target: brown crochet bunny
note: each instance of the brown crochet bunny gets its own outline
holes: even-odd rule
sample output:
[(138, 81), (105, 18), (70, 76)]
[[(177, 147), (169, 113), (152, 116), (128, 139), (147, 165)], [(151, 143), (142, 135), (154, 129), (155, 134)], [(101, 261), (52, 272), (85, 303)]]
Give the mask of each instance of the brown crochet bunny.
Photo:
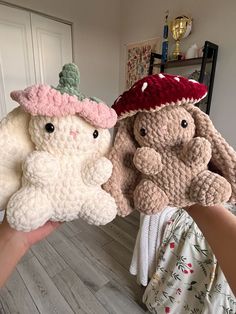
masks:
[(148, 214), (152, 214), (161, 210), (169, 204), (179, 207), (184, 207), (196, 203), (207, 205), (219, 204), (228, 200), (231, 194), (231, 187), (225, 178), (207, 170), (207, 166), (211, 158), (212, 152), (210, 142), (203, 137), (194, 137), (195, 133), (195, 123), (190, 113), (180, 106), (170, 105), (156, 112), (150, 113), (138, 113), (134, 123), (134, 136), (141, 147), (136, 150), (133, 161), (137, 169), (145, 176), (135, 189), (134, 194), (134, 202), (135, 208)]
[[(229, 200), (234, 201), (236, 194), (236, 153), (215, 129), (209, 117), (193, 105), (206, 95), (206, 88), (197, 82), (180, 77), (159, 74), (147, 77), (139, 81), (128, 91), (118, 98), (113, 107), (118, 113), (120, 121), (110, 158), (113, 163), (113, 175), (104, 187), (112, 194), (118, 204), (120, 216), (126, 216), (135, 208), (147, 214), (151, 214), (159, 211), (168, 205), (182, 207), (197, 203), (208, 205), (218, 204)], [(223, 175), (221, 176), (208, 170), (209, 160)]]

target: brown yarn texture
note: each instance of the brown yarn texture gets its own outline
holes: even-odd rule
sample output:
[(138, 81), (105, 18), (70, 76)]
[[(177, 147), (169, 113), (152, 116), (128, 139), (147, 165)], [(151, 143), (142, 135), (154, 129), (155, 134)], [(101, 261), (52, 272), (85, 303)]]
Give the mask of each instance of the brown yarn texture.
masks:
[[(118, 125), (114, 145), (109, 157), (113, 164), (113, 172), (111, 177), (104, 187), (115, 199), (119, 209), (119, 215), (124, 216), (128, 215), (132, 210), (136, 209), (147, 214), (153, 214), (158, 212), (168, 205), (172, 206), (183, 207), (196, 203), (207, 205), (221, 204), (229, 200), (234, 203), (236, 199), (236, 153), (214, 127), (209, 117), (198, 108), (189, 103), (181, 106), (169, 105), (154, 112), (141, 112), (132, 117), (120, 121)], [(208, 170), (210, 162), (220, 175)]]

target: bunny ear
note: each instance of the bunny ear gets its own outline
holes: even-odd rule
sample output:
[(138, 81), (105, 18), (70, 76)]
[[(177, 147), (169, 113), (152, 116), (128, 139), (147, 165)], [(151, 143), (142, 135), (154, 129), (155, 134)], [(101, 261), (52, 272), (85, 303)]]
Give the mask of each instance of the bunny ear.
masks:
[(19, 189), (21, 182), (21, 178), (22, 172), (21, 167), (24, 160), (27, 154), (33, 150), (33, 144), (31, 141), (30, 136), (28, 132), (28, 128), (30, 116), (26, 113), (19, 107), (8, 114), (0, 123), (0, 191), (0, 209), (4, 209), (10, 197), (15, 191)]
[(212, 149), (212, 157), (211, 162), (216, 169), (228, 180), (231, 185), (232, 189), (232, 193), (230, 201), (232, 202), (236, 202), (236, 153), (233, 148), (232, 148), (215, 128), (213, 124), (208, 115), (204, 113), (198, 108), (192, 105), (184, 105), (185, 109), (191, 114), (195, 122), (196, 130), (196, 136), (204, 137), (211, 143)]
[(133, 132), (134, 117), (130, 117), (132, 118), (127, 118), (120, 121), (117, 127), (117, 132), (115, 138), (114, 144), (110, 153), (109, 158), (113, 165), (113, 170), (112, 175), (108, 181), (104, 186), (104, 189), (111, 194), (114, 198), (118, 207), (118, 215), (122, 216), (124, 217), (128, 215), (134, 210), (133, 205), (133, 192), (140, 179), (140, 175), (136, 169), (133, 164), (133, 157), (135, 152), (138, 145), (134, 137)]

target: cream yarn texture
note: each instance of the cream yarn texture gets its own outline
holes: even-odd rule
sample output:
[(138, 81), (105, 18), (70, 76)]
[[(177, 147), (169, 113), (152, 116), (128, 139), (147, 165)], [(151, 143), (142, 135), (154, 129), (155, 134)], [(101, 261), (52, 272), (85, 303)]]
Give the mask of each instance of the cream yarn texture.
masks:
[(102, 189), (102, 185), (108, 180), (112, 172), (112, 162), (106, 158), (111, 145), (111, 137), (108, 129), (115, 125), (117, 118), (116, 112), (99, 99), (94, 97), (87, 97), (79, 91), (80, 76), (78, 67), (71, 63), (63, 66), (62, 70), (59, 75), (59, 85), (55, 87), (44, 84), (30, 86), (23, 90), (13, 91), (10, 97), (21, 105), (0, 122), (0, 143), (2, 148), (0, 152), (0, 208), (7, 209), (6, 213), (9, 224), (15, 229), (25, 231), (33, 230), (45, 224), (48, 220), (57, 221), (69, 221), (80, 217), (90, 224), (100, 225), (105, 224), (114, 219), (117, 213), (117, 208), (114, 198), (108, 193)]
[[(109, 194), (102, 190), (101, 185), (107, 181), (112, 172), (112, 163), (103, 156), (107, 153), (110, 146), (110, 132), (106, 129), (96, 129), (81, 118), (77, 116), (56, 117), (50, 118), (42, 116), (31, 117), (29, 128), (32, 141), (35, 145), (36, 150), (28, 155), (23, 165), (23, 183), (21, 188), (11, 198), (7, 206), (7, 219), (11, 226), (18, 230), (29, 231), (35, 229), (44, 224), (47, 220), (58, 221), (69, 221), (79, 217), (91, 224), (99, 225), (109, 223), (116, 215), (116, 205), (114, 200)], [(50, 133), (45, 129), (50, 126), (54, 131)]]
[(30, 138), (27, 126), (29, 125), (30, 115), (26, 113), (19, 107), (8, 114), (0, 123), (0, 191), (0, 209), (5, 209), (8, 201), (12, 194), (18, 190), (21, 184), (22, 170), (22, 162), (26, 157), (33, 149), (33, 144)]

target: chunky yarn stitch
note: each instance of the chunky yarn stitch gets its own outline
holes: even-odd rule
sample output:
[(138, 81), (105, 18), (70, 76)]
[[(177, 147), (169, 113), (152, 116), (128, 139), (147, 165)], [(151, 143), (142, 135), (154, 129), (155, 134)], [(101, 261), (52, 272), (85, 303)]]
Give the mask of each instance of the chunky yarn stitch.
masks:
[(111, 136), (107, 127), (113, 127), (116, 121), (116, 114), (114, 110), (108, 107), (104, 103), (86, 98), (80, 99), (76, 96), (70, 95), (64, 91), (72, 91), (80, 79), (75, 75), (74, 66), (66, 65), (60, 75), (60, 84), (64, 84), (65, 89), (60, 91), (46, 85), (36, 85), (25, 90), (12, 93), (13, 98), (18, 101), (23, 109), (28, 112), (28, 122), (24, 127), (30, 135), (33, 148), (31, 153), (27, 155), (23, 163), (23, 175), (21, 188), (12, 195), (7, 205), (7, 218), (10, 226), (18, 230), (27, 231), (34, 230), (49, 220), (56, 221), (69, 221), (79, 217), (91, 224), (99, 225), (108, 223), (115, 218), (117, 211), (117, 206), (112, 196), (103, 190), (101, 186), (108, 180), (112, 172), (112, 164), (105, 156), (109, 151), (111, 143)]
[[(236, 202), (236, 153), (214, 127), (209, 117), (194, 105), (206, 95), (206, 87), (198, 82), (181, 77), (167, 74), (159, 74), (144, 78), (136, 83), (127, 91), (117, 98), (113, 106), (118, 114), (119, 122), (113, 147), (109, 156), (113, 164), (113, 174), (104, 187), (115, 199), (118, 206), (118, 215), (127, 216), (134, 208), (149, 214), (161, 211), (167, 205), (183, 207), (196, 203), (207, 205), (219, 204), (228, 200)], [(209, 164), (214, 167), (219, 174), (210, 171)]]

